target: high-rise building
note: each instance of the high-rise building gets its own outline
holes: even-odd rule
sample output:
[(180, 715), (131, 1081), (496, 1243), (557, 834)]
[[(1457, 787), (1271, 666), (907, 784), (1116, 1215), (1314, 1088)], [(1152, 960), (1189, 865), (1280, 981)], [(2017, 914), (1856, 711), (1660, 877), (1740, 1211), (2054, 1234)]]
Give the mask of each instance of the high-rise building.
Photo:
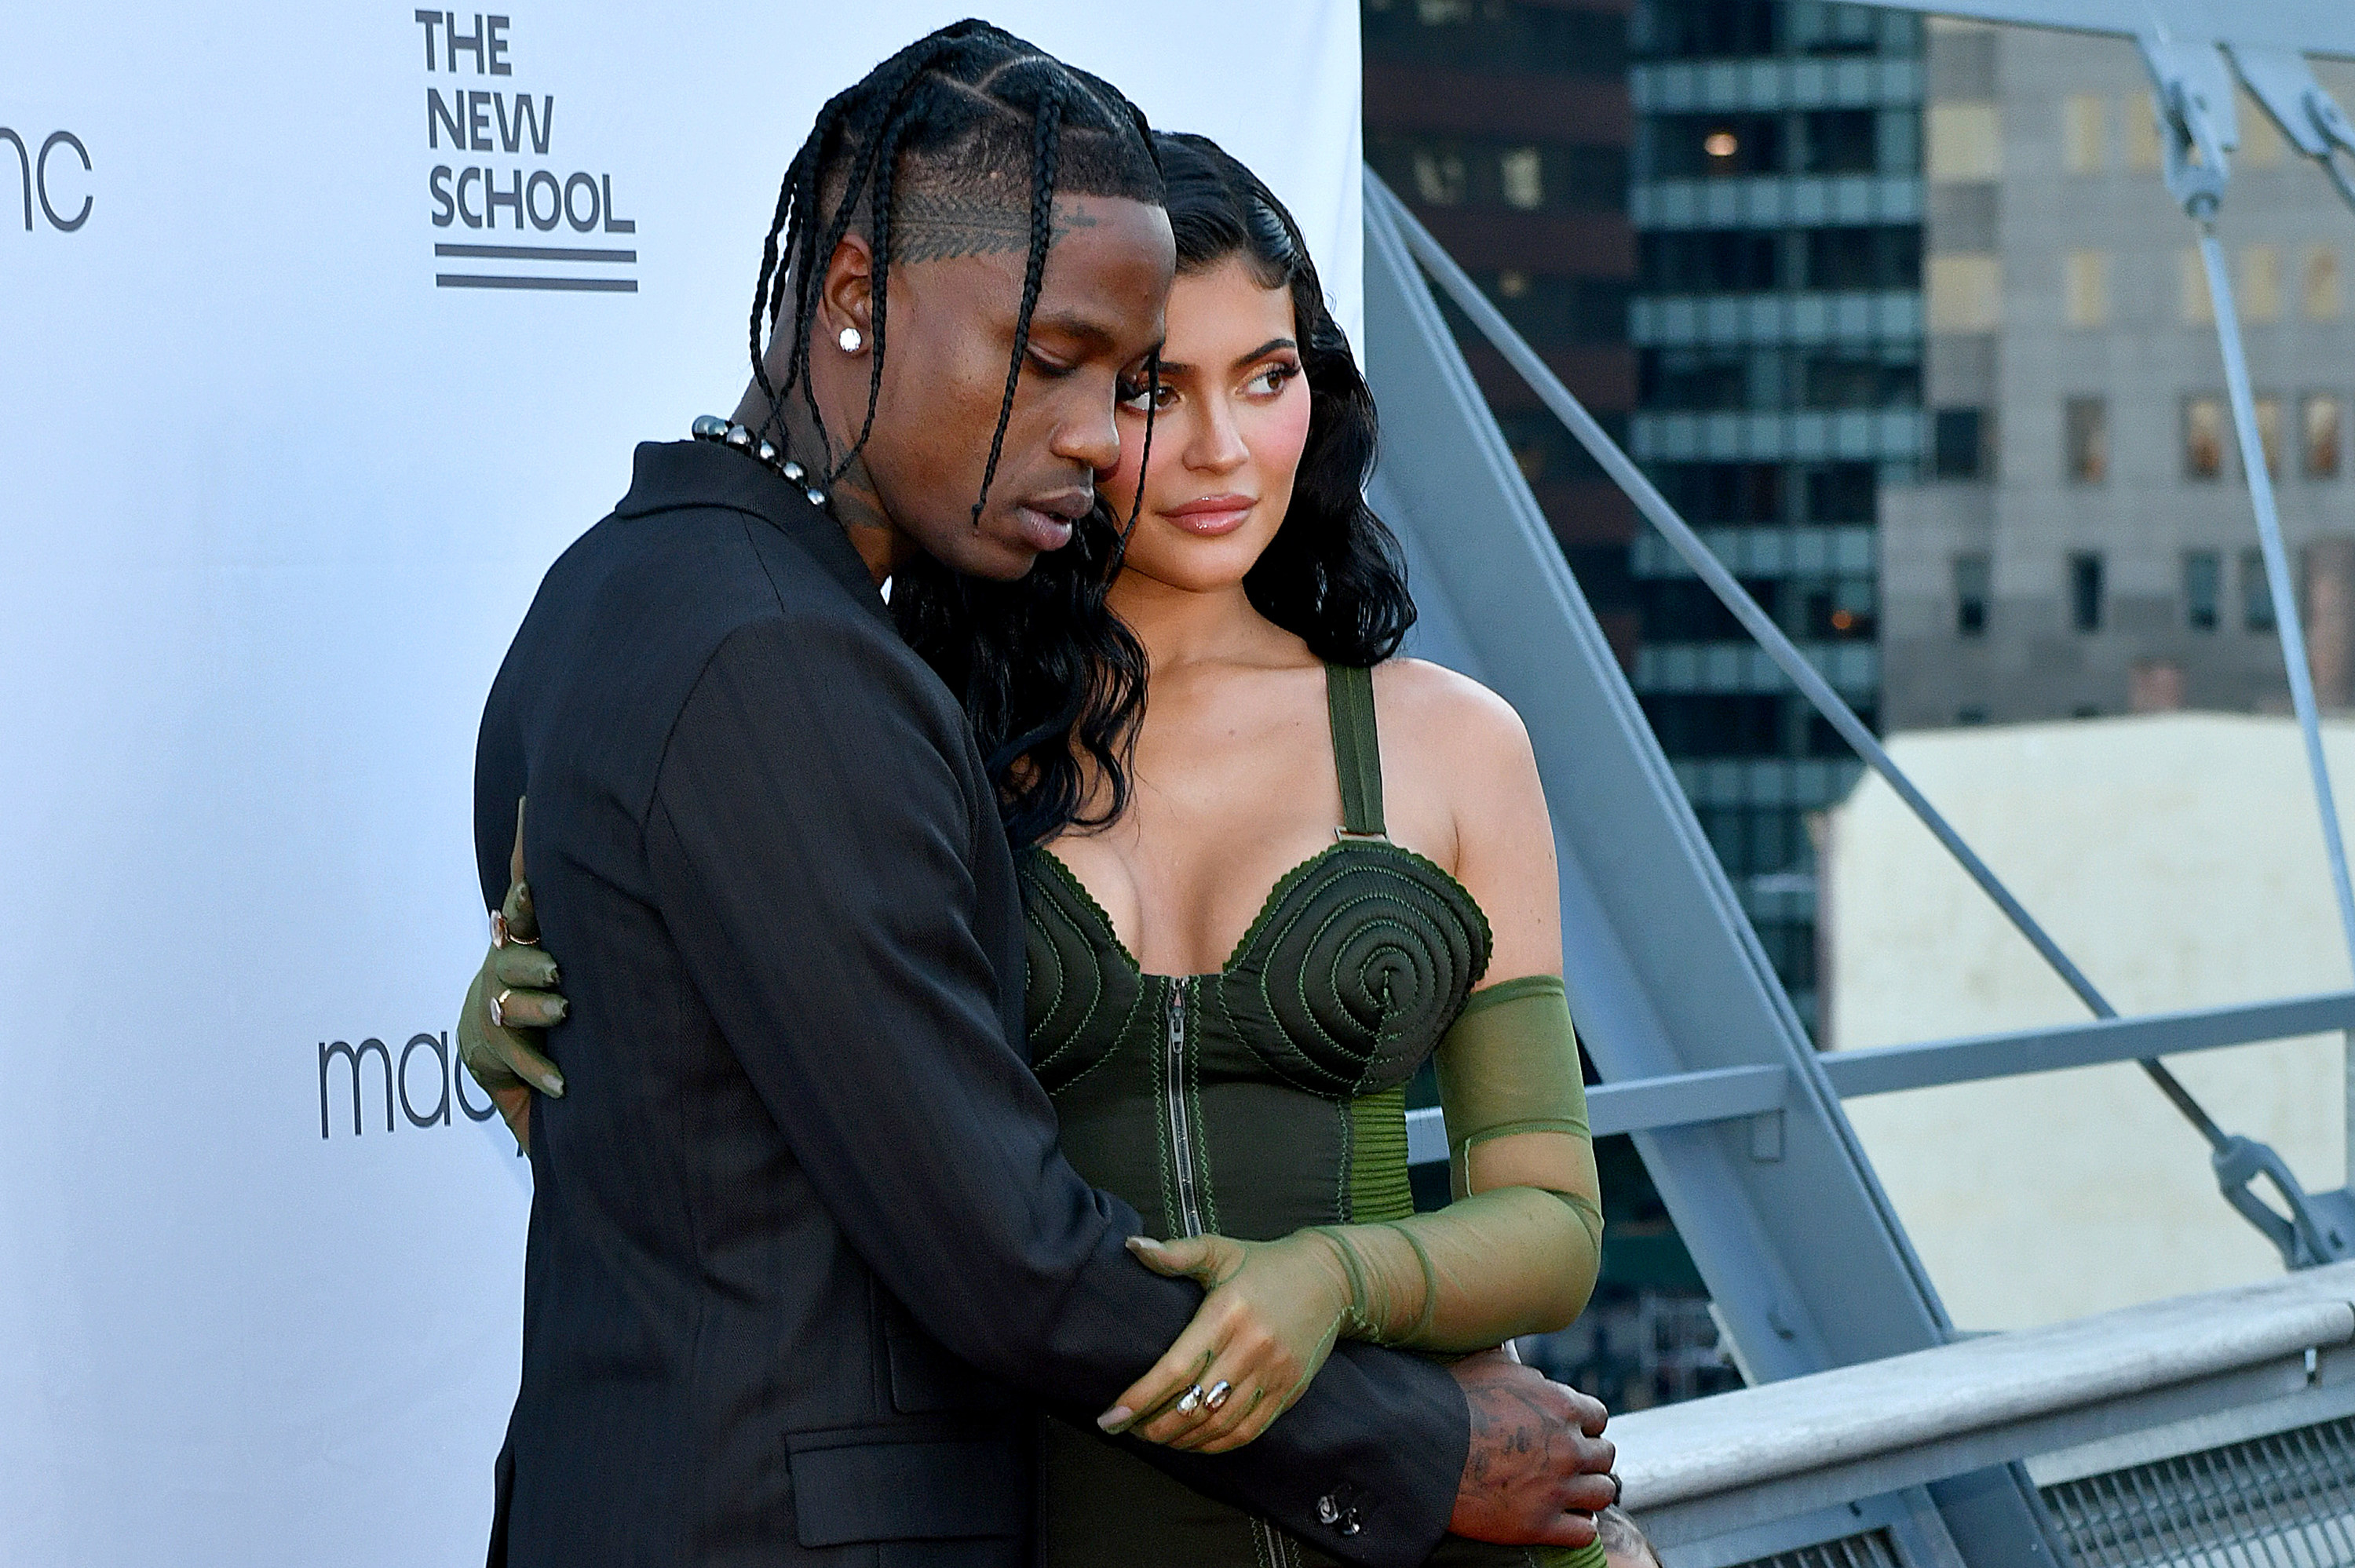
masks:
[[(1885, 718), (1892, 728), (2078, 716), (2183, 706), (2243, 710), (2286, 706), (2286, 683), (2192, 226), (2165, 190), (2147, 77), (2127, 41), (1940, 21), (1929, 32), (1926, 279), (1930, 445), (1922, 485), (1883, 500)], [(2344, 270), (2355, 260), (2355, 225), (2319, 170), (2294, 154), (2262, 111), (2244, 97), (2220, 226), (2243, 324), (2262, 431), (2325, 707), (2355, 706), (2355, 487), (2348, 474), (2355, 344)], [(2342, 103), (2355, 102), (2355, 70), (2324, 62), (2317, 71)]]
[[(1636, 259), (1625, 212), (1630, 116), (1625, 67), (1627, 0), (1366, 0), (1362, 10), (1366, 159), (1490, 297), (1573, 393), (1613, 430), (1623, 430), (1636, 398), (1636, 365), (1626, 337), (1627, 302)], [(1633, 508), (1522, 382), (1475, 333), (1458, 338), (1531, 488), (1625, 658), (1632, 656), (1636, 628), (1625, 588), (1626, 554), (1637, 524)]]
[[(1869, 724), (1877, 720), (1881, 691), (1876, 530), (1882, 497), (1914, 482), (1923, 458), (1922, 259), (1922, 20), (1913, 14), (1815, 0), (1646, 0), (1632, 15), (1630, 84), (1636, 120), (1628, 207), (1639, 245), (1639, 281), (1629, 320), (1639, 368), (1639, 411), (1631, 422), (1631, 453), (1760, 603)], [(1845, 745), (1661, 539), (1646, 535), (1632, 551), (1631, 576), (1641, 624), (1631, 675), (1655, 730), (1804, 1022), (1817, 1022), (1815, 861), (1806, 818), (1844, 794), (1859, 767)]]
[[(1637, 255), (1625, 211), (1630, 116), (1625, 63), (1626, 0), (1363, 0), (1366, 157), (1588, 408), (1623, 440), (1636, 400), (1636, 366), (1625, 331)], [(1711, 1391), (1731, 1383), (1698, 1275), (1628, 1138), (1598, 1140), (1607, 1226), (1602, 1279), (1591, 1308), (1571, 1330), (1525, 1347), (1531, 1359), (1624, 1410)], [(1623, 661), (1636, 663), (1639, 623), (1628, 560), (1638, 521), (1628, 503), (1496, 353), (1451, 310), (1459, 342), (1538, 500)], [(1444, 1173), (1433, 1167), (1420, 1200), (1444, 1202)]]

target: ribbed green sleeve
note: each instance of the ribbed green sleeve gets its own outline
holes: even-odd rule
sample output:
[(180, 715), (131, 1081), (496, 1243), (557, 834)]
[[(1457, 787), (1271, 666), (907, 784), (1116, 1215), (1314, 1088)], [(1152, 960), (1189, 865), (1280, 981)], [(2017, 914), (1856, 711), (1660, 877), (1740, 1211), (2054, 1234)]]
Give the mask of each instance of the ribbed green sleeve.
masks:
[(1318, 1229), (1337, 1249), (1352, 1297), (1342, 1331), (1351, 1338), (1437, 1351), (1470, 1351), (1567, 1324), (1584, 1307), (1599, 1271), (1602, 1221), (1593, 1195), (1592, 1157), (1577, 1047), (1561, 981), (1550, 976), (1505, 981), (1475, 995), (1438, 1048), (1442, 1102), (1457, 1169), (1457, 1192), (1466, 1193), (1466, 1153), (1486, 1139), (1519, 1133), (1560, 1134), (1575, 1140), (1572, 1156), (1585, 1181), (1562, 1188), (1511, 1185), (1463, 1195), (1443, 1211), (1382, 1222)]

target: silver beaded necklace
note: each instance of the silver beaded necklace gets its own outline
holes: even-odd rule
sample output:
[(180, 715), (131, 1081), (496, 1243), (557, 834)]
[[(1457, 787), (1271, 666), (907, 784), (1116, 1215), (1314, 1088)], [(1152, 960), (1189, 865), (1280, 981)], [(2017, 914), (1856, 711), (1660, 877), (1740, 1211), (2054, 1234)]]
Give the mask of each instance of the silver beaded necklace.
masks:
[(759, 461), (793, 484), (802, 488), (811, 505), (823, 509), (827, 503), (827, 493), (811, 479), (804, 465), (788, 458), (767, 439), (757, 436), (745, 426), (706, 414), (694, 419), (690, 432), (695, 440), (726, 446)]

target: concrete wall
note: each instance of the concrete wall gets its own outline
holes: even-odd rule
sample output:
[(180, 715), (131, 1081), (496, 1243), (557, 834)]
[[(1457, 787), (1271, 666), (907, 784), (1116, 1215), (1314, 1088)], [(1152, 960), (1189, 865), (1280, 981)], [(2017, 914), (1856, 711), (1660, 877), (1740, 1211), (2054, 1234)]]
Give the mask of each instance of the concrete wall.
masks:
[[(2123, 1013), (2341, 990), (2350, 983), (2295, 726), (2286, 718), (2175, 714), (1898, 736), (1892, 755)], [(2277, 1255), (2216, 1195), (2203, 1142), (2131, 1064), (1849, 1100), (1848, 1110), (1958, 1326), (1985, 1330), (2041, 1323), (2278, 1273)], [(1821, 903), (1830, 1044), (1838, 1048), (1943, 1038), (2084, 1018), (2086, 1012), (1883, 784), (1870, 776), (1829, 817)], [(2341, 1042), (2334, 1037), (2190, 1054), (2169, 1063), (2223, 1128), (2273, 1142), (2310, 1190), (2344, 1181)], [(2355, 798), (2355, 725), (2329, 725), (2326, 746), (2343, 794)]]

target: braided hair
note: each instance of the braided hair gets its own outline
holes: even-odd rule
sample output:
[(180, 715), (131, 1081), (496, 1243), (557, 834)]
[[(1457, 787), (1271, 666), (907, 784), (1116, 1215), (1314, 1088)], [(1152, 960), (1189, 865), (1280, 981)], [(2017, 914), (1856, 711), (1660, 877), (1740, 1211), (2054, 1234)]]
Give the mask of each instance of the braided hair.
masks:
[[(848, 470), (872, 434), (886, 350), (895, 219), (903, 205), (902, 175), (930, 196), (996, 203), (1028, 175), (1028, 258), (1004, 397), (973, 516), (976, 528), (1000, 460), (1053, 230), (1055, 192), (1161, 203), (1161, 182), (1145, 118), (1115, 88), (986, 23), (970, 19), (939, 29), (898, 52), (826, 103), (784, 173), (756, 282), (749, 331), (752, 373), (769, 408), (762, 433), (787, 447), (783, 404), (798, 385), (821, 447), (814, 465), (829, 485)], [(837, 460), (809, 377), (813, 334), (827, 260), (852, 228), (863, 226), (871, 245), (869, 388), (864, 421)], [(780, 386), (767, 363), (791, 302), (790, 335)]]
[[(1149, 125), (1115, 88), (997, 28), (969, 18), (917, 40), (826, 103), (786, 170), (764, 248), (749, 327), (753, 376), (769, 408), (762, 433), (787, 446), (782, 409), (798, 385), (820, 446), (814, 466), (831, 485), (862, 452), (873, 430), (887, 344), (890, 281), (902, 210), (917, 197), (1011, 207), (1014, 192), (1028, 185), (1028, 260), (1003, 397), (972, 515), (976, 530), (1001, 459), (1051, 241), (1057, 192), (1162, 204), (1162, 185)], [(1145, 694), (1146, 654), (1103, 601), (1124, 532), (1101, 500), (1055, 561), (1010, 585), (964, 578), (925, 554), (896, 570), (890, 606), (904, 636), (961, 699), (999, 793), (1000, 815), (1018, 847), (1048, 836), (1068, 822), (1114, 817), (1129, 798), (1125, 763)], [(870, 370), (865, 420), (837, 459), (810, 383), (811, 341), (826, 262), (844, 238), (861, 223), (871, 245)], [(1090, 820), (1082, 754), (1110, 788), (1107, 807)], [(767, 365), (779, 339), (786, 344), (780, 386)]]

